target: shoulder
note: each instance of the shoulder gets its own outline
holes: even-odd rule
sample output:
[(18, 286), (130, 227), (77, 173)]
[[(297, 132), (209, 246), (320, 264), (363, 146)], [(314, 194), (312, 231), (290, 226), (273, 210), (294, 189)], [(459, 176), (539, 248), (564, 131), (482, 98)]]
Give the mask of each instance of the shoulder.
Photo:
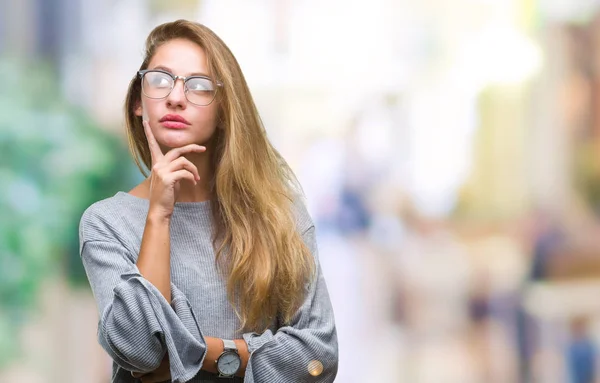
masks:
[(80, 243), (82, 244), (88, 241), (110, 241), (118, 238), (123, 220), (123, 205), (118, 194), (117, 195), (98, 201), (89, 206), (83, 213), (80, 220), (79, 231)]
[(293, 216), (295, 220), (297, 229), (301, 233), (305, 232), (314, 226), (313, 220), (308, 211), (305, 201), (304, 195), (300, 194), (294, 194), (292, 202), (292, 210)]

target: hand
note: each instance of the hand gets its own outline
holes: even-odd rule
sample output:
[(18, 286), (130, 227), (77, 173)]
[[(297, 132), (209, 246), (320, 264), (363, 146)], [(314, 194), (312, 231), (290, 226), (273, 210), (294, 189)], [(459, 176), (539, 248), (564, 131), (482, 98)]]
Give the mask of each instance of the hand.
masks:
[(170, 369), (168, 353), (163, 359), (159, 367), (155, 370), (149, 373), (144, 374), (140, 373), (132, 372), (132, 377), (141, 379), (141, 383), (157, 383), (161, 382), (170, 381), (171, 377), (170, 373)]
[(148, 142), (152, 163), (152, 167), (150, 177), (150, 211), (159, 215), (160, 218), (170, 218), (172, 214), (178, 191), (180, 186), (179, 182), (184, 179), (196, 184), (200, 179), (197, 167), (183, 155), (189, 153), (197, 153), (206, 151), (205, 147), (195, 144), (186, 145), (180, 148), (175, 148), (164, 154), (162, 152), (157, 142), (147, 121), (143, 121), (143, 125)]

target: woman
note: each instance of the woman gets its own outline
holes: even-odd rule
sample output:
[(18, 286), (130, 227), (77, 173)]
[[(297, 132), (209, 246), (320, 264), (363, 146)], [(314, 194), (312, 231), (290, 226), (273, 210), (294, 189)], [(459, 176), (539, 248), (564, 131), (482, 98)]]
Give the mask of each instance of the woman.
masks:
[(332, 309), (317, 257), (314, 226), (302, 202), (292, 171), (269, 142), (237, 60), (218, 36), (201, 24), (181, 20), (157, 26), (147, 37), (145, 59), (129, 87), (125, 105), (127, 133), (134, 159), (147, 178), (128, 193), (120, 192), (87, 208), (80, 222), (80, 255), (99, 308), (98, 341), (113, 360), (113, 382), (318, 382), (333, 382), (337, 371), (337, 339)]

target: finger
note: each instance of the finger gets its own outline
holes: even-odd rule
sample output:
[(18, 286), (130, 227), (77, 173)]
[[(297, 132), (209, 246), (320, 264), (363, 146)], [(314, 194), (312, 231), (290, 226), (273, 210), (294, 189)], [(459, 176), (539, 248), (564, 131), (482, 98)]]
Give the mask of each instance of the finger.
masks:
[(194, 152), (198, 153), (206, 151), (206, 147), (195, 144), (190, 144), (179, 148), (175, 148), (171, 150), (164, 156), (166, 160), (170, 162), (181, 156), (185, 154)]
[(144, 130), (146, 135), (147, 139), (152, 160), (152, 164), (154, 164), (164, 157), (164, 156), (153, 134), (150, 126), (148, 121), (143, 121)]
[(145, 375), (144, 373), (134, 372), (132, 372), (131, 375), (135, 378), (139, 378)]
[(200, 179), (199, 173), (197, 167), (190, 161), (186, 158), (184, 157), (180, 157), (170, 163), (169, 168), (171, 172), (182, 169), (186, 169), (192, 173), (194, 174), (196, 182), (197, 181), (201, 180)]
[(195, 175), (186, 169), (177, 171), (162, 176), (156, 177), (158, 178), (156, 181), (165, 187), (170, 188), (177, 185), (178, 182), (184, 180), (188, 180), (197, 186), (197, 182), (195, 179)]
[(186, 169), (187, 170), (181, 170), (171, 173), (170, 179), (172, 183), (180, 181), (185, 179), (195, 184), (197, 184), (197, 183), (194, 176), (191, 172)]

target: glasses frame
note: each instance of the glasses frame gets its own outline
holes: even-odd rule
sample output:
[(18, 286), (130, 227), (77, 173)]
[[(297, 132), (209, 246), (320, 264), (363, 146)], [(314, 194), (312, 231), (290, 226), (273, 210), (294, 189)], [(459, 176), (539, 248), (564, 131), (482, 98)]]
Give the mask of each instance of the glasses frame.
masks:
[[(178, 76), (171, 73), (167, 71), (160, 69), (148, 69), (144, 70), (139, 70), (138, 73), (139, 79), (140, 77), (142, 91), (145, 96), (152, 99), (163, 99), (168, 97), (173, 90), (175, 86), (178, 79), (182, 80), (184, 84), (184, 93), (187, 101), (197, 106), (208, 106), (212, 104), (216, 98), (217, 93), (219, 88), (223, 86), (222, 82), (213, 80), (212, 78), (205, 76), (196, 75), (190, 76)], [(213, 96), (212, 100), (207, 104), (198, 104), (190, 101), (188, 97), (188, 93), (187, 80), (191, 79), (194, 78), (199, 78), (209, 80), (216, 85)], [(171, 88), (165, 96), (161, 97), (151, 97), (146, 94), (144, 90), (143, 79), (148, 72), (158, 72), (163, 73), (171, 77), (173, 81)]]

